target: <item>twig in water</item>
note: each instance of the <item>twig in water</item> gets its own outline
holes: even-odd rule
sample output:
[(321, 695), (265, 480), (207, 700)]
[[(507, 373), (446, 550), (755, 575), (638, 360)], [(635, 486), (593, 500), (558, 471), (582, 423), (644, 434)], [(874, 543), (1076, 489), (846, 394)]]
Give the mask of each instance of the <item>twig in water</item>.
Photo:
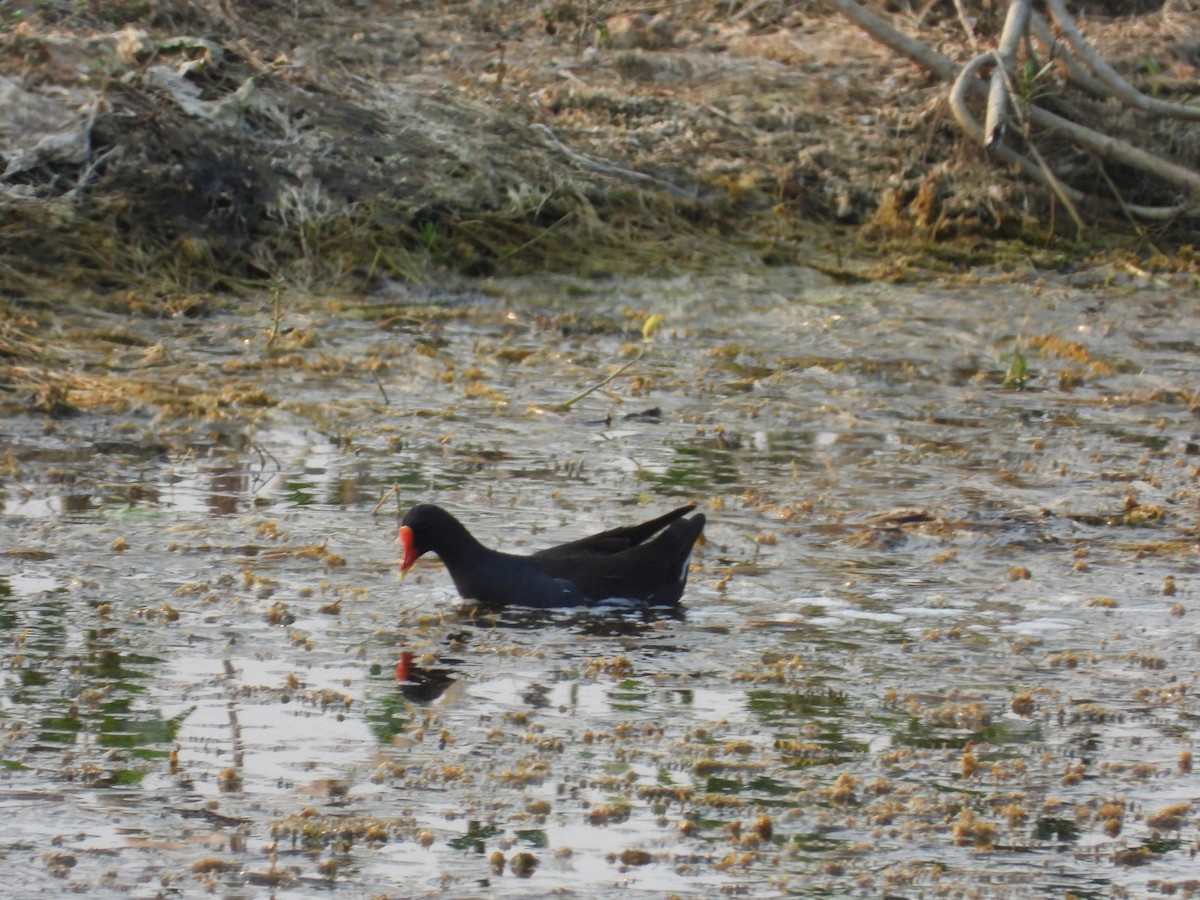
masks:
[(371, 374), (382, 396), (384, 404), (390, 406), (390, 401), (383, 384), (377, 372), (373, 369), (370, 370)]
[(383, 495), (378, 502), (372, 511), (372, 515), (377, 515), (382, 507), (393, 494), (397, 499), (398, 515), (400, 511), (400, 485), (394, 482)]
[(644, 345), (637, 355), (601, 381), (589, 387), (566, 401), (552, 407), (556, 412), (568, 412), (574, 404), (613, 381), (628, 369), (644, 357), (645, 349)]
[(266, 350), (272, 350), (274, 342), (280, 333), (283, 314), (281, 296), (282, 292), (282, 288), (277, 285), (272, 290), (272, 307), (273, 311), (271, 332), (268, 336), (266, 343)]
[(649, 317), (642, 327), (642, 346), (636, 356), (627, 362), (602, 380), (569, 399), (551, 408), (558, 412), (567, 412), (580, 400), (610, 383), (631, 367), (643, 359), (653, 333), (665, 320), (665, 316), (661, 314), (656, 314)]

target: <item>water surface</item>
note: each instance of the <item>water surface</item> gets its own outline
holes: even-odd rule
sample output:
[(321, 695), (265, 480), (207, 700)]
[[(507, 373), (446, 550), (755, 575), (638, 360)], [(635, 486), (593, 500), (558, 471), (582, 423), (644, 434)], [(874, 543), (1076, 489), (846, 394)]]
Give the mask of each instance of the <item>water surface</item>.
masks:
[[(802, 269), (767, 274), (621, 282), (533, 279), (435, 291), (388, 290), (367, 302), (309, 300), (195, 321), (66, 323), (77, 335), (124, 329), (75, 359), (85, 373), (127, 372), (128, 396), (113, 409), (53, 417), (12, 408), (5, 424), (0, 571), (3, 849), (18, 893), (107, 896), (403, 896), (650, 895), (955, 896), (1140, 895), (1194, 879), (1197, 782), (1191, 770), (1198, 648), (1194, 630), (1198, 374), (1195, 289), (1168, 281), (1106, 285), (838, 286)], [(521, 552), (654, 515), (691, 499), (710, 520), (678, 615), (464, 610), (435, 561), (397, 581), (395, 527), (400, 508), (425, 500), (449, 507), (485, 542)], [(565, 411), (558, 406), (641, 354), (623, 374)], [(413, 683), (394, 681), (400, 647), (415, 655)], [(1028, 375), (1006, 384), (1015, 348), (1028, 360)], [(644, 344), (640, 327), (659, 313), (667, 322)]]

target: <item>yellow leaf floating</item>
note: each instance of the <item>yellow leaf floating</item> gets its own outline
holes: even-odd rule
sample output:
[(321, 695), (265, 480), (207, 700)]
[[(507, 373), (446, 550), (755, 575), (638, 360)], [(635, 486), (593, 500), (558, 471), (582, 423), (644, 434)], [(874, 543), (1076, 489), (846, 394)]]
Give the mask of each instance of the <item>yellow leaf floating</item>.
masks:
[(666, 320), (665, 315), (660, 314), (656, 314), (649, 317), (644, 324), (642, 330), (642, 336), (644, 341), (649, 341), (652, 335)]

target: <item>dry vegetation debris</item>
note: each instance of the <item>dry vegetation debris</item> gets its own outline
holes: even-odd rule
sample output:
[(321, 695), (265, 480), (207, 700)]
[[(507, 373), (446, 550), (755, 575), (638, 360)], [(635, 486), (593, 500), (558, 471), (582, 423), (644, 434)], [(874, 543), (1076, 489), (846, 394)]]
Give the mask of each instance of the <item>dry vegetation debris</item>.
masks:
[[(296, 3), (212, 4), (180, 0), (140, 3), (48, 3), (0, 5), (0, 90), (7, 113), (0, 125), (0, 192), (6, 239), (0, 266), (11, 293), (45, 288), (65, 278), (99, 287), (152, 282), (170, 289), (226, 289), (263, 281), (369, 283), (378, 275), (419, 281), (434, 271), (482, 274), (551, 268), (585, 272), (689, 266), (716, 258), (806, 263), (851, 239), (961, 243), (975, 253), (993, 239), (1045, 239), (1055, 226), (1055, 196), (962, 143), (941, 86), (819, 2), (701, 2), (640, 11), (615, 3)], [(1142, 90), (1185, 104), (1195, 80), (1198, 12), (1189, 3), (1175, 0), (1114, 15), (1087, 19), (1088, 40)], [(877, 3), (876, 9), (960, 61), (995, 42), (1001, 18), (995, 2)], [(1177, 124), (1155, 141), (1184, 157), (1195, 144), (1194, 127)], [(1064, 149), (1065, 162), (1095, 179), (1095, 161)], [(1128, 232), (1119, 215), (1099, 209), (1093, 216)]]

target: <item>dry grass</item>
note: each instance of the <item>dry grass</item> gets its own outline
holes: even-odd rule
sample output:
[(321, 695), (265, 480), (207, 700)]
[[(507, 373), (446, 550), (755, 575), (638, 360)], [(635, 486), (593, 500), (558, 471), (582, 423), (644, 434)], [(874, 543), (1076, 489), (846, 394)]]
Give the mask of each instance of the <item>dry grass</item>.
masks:
[[(448, 272), (474, 275), (552, 270), (592, 274), (799, 261), (840, 270), (848, 253), (899, 252), (938, 269), (994, 260), (1007, 240), (1053, 245), (1054, 217), (1046, 195), (962, 144), (945, 110), (942, 87), (815, 3), (696, 3), (644, 18), (617, 4), (484, 3), (354, 7), (330, 3), (211, 4), (175, 0), (142, 4), (41, 2), (0, 31), (0, 72), (20, 81), (34, 105), (64, 90), (73, 110), (94, 104), (94, 115), (70, 120), (90, 149), (85, 158), (47, 157), (7, 179), (0, 270), (11, 298), (55, 292), (67, 284), (101, 293), (132, 285), (156, 298), (274, 283), (368, 289), (384, 278), (420, 283)], [(1159, 14), (1089, 23), (1090, 37), (1154, 91), (1176, 90), (1196, 73), (1187, 42), (1196, 11), (1178, 2)], [(948, 53), (967, 39), (949, 5), (914, 4), (899, 24), (932, 33)], [(996, 4), (978, 0), (975, 37), (986, 40)], [(1195, 133), (1159, 135), (1181, 154), (1195, 153)]]

